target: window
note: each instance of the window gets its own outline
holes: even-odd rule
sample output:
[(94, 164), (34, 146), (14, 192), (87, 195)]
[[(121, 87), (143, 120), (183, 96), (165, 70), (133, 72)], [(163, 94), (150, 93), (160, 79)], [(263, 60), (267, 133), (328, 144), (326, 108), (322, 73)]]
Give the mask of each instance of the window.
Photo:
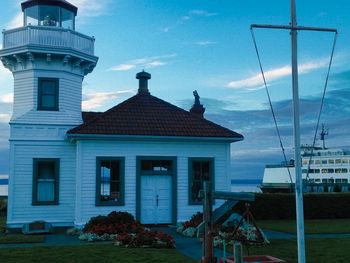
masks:
[(58, 79), (39, 78), (38, 81), (38, 110), (43, 110), (58, 111), (58, 99), (59, 83)]
[(329, 159), (328, 162), (330, 164), (334, 164), (334, 159)]
[(96, 192), (96, 205), (124, 205), (124, 158), (110, 157), (97, 157), (97, 167)]
[(58, 205), (59, 189), (59, 159), (34, 159), (33, 164), (33, 205)]
[[(214, 182), (214, 158), (189, 158), (189, 204), (201, 204), (202, 198), (199, 196), (200, 192), (203, 188), (203, 181), (209, 181)], [(214, 183), (212, 186), (214, 190)]]
[(322, 164), (327, 164), (327, 160), (322, 160)]

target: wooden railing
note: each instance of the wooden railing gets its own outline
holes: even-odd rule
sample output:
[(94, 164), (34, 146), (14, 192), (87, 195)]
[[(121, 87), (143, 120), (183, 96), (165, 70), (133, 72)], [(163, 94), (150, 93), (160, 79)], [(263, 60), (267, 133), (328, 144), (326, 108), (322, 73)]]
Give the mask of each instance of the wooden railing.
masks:
[(34, 45), (52, 47), (66, 48), (70, 48), (90, 55), (94, 55), (94, 38), (87, 36), (72, 30), (61, 28), (54, 27), (34, 26), (26, 26), (19, 28), (3, 31), (3, 49), (18, 47), (26, 45)]

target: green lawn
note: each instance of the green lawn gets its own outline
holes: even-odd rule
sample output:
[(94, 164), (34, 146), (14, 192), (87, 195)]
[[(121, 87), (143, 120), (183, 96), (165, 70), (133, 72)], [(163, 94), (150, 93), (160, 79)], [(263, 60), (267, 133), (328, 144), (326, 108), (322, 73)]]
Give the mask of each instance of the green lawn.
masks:
[(23, 243), (35, 243), (44, 242), (45, 237), (42, 235), (33, 235), (13, 234), (6, 234), (4, 233), (6, 224), (6, 217), (4, 216), (0, 216), (0, 244), (4, 244)]
[(160, 263), (195, 263), (196, 261), (190, 259), (180, 254), (174, 249), (143, 249), (119, 248), (109, 244), (93, 244), (89, 245), (56, 247), (21, 248), (11, 249), (0, 249), (0, 263), (10, 263), (33, 262), (37, 263), (46, 262), (50, 262), (54, 263), (59, 262), (65, 263), (70, 262), (74, 263), (83, 262), (101, 262), (106, 263), (110, 262), (133, 263), (151, 263), (155, 262)]
[[(340, 233), (350, 233), (350, 219), (324, 219), (320, 220), (305, 220), (305, 233), (310, 234), (317, 234)], [(262, 229), (278, 231), (290, 233), (296, 233), (296, 220), (260, 220), (262, 221), (257, 221), (257, 225)]]
[[(306, 254), (308, 263), (348, 263), (350, 258), (350, 238), (328, 239), (312, 239), (306, 239)], [(262, 255), (267, 254), (285, 260), (289, 263), (297, 263), (297, 245), (296, 240), (272, 240), (270, 245), (262, 247), (249, 247), (250, 255)], [(248, 250), (244, 249), (246, 255)], [(231, 246), (228, 248), (232, 250)]]

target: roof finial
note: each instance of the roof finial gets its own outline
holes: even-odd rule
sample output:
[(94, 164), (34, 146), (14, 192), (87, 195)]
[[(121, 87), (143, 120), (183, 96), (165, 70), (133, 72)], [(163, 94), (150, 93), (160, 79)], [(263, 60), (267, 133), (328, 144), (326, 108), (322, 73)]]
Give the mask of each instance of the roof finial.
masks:
[(143, 71), (136, 74), (136, 79), (139, 79), (139, 85), (138, 94), (150, 94), (149, 90), (148, 89), (148, 80), (151, 79), (151, 74), (146, 72), (143, 69)]

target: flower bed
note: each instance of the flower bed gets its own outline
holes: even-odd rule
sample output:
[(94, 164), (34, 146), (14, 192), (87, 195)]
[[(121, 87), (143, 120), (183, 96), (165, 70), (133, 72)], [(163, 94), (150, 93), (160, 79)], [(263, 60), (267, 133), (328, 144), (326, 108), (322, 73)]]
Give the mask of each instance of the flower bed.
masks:
[(182, 235), (189, 237), (195, 237), (197, 233), (197, 228), (202, 221), (203, 219), (203, 213), (199, 212), (197, 212), (197, 213), (193, 215), (189, 221), (185, 221), (184, 223), (179, 223), (177, 227), (177, 232), (181, 234)]
[(157, 231), (151, 231), (150, 229), (146, 228), (137, 221), (134, 218), (131, 214), (124, 212), (113, 212), (106, 216), (99, 216), (91, 218), (80, 233), (76, 230), (72, 229), (67, 231), (68, 234), (80, 234), (79, 239), (91, 242), (98, 241), (115, 241), (115, 246), (134, 247), (147, 247), (170, 248), (175, 248), (175, 243), (172, 237), (165, 233)]

